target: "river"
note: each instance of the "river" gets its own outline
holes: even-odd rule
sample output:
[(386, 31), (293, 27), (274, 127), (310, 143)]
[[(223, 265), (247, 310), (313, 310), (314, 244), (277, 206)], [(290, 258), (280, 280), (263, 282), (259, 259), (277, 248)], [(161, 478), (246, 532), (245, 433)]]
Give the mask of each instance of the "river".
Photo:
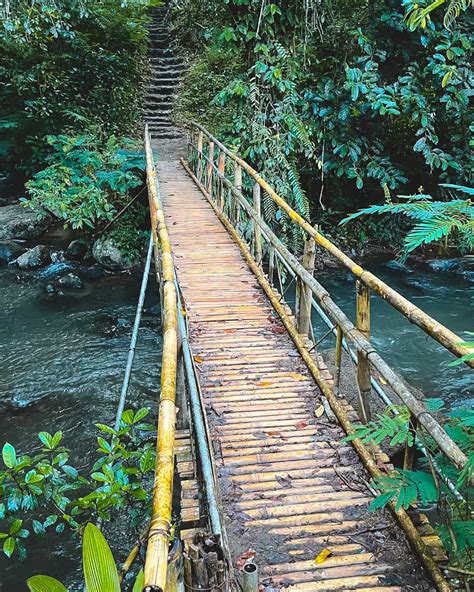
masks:
[[(72, 465), (84, 468), (91, 465), (97, 447), (95, 422), (113, 423), (130, 340), (130, 326), (133, 322), (140, 281), (139, 276), (105, 276), (97, 280), (86, 282), (85, 288), (50, 300), (44, 290), (44, 281), (36, 280), (31, 283), (19, 283), (15, 280), (18, 270), (2, 266), (0, 270), (0, 353), (2, 361), (0, 372), (0, 393), (15, 408), (1, 411), (1, 446), (7, 440), (24, 453), (39, 443), (35, 434), (42, 430), (53, 432), (62, 429), (64, 445), (73, 449)], [(75, 541), (64, 546), (66, 537), (55, 535), (48, 542), (31, 535), (28, 541), (30, 552), (27, 562), (19, 566), (17, 558), (8, 561), (2, 553), (0, 560), (0, 590), (9, 592), (26, 590), (25, 579), (34, 573), (44, 573), (71, 583), (80, 566), (80, 555)], [(157, 314), (146, 314), (140, 332), (135, 364), (127, 404), (136, 408), (147, 405), (156, 410), (159, 393), (161, 354), (161, 331)], [(158, 304), (158, 290), (151, 277), (145, 308)]]

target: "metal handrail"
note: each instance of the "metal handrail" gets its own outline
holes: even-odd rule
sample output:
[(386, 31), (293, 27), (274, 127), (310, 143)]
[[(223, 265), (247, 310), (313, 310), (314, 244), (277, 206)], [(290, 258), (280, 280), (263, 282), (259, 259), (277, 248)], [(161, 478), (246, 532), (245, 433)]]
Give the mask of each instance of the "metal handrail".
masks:
[[(212, 143), (250, 175), (255, 181), (288, 216), (293, 223), (297, 225), (316, 241), (316, 243), (333, 256), (357, 278), (365, 285), (373, 290), (402, 314), (411, 322), (416, 325), (458, 357), (471, 353), (469, 349), (461, 345), (462, 339), (449, 329), (430, 316), (376, 276), (356, 263), (301, 216), (282, 198), (278, 195), (253, 167), (230, 150), (201, 125), (192, 121), (189, 126), (198, 130)], [(464, 360), (467, 365), (474, 369), (474, 360)]]

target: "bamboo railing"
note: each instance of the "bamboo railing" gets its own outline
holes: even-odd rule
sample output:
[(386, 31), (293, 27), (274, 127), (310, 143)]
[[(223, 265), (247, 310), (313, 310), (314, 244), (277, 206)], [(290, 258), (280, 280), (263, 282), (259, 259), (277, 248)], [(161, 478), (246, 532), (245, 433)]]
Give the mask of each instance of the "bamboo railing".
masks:
[[(390, 366), (376, 350), (370, 340), (370, 289), (389, 303), (405, 317), (457, 356), (462, 356), (470, 351), (459, 344), (462, 339), (417, 307), (375, 276), (355, 263), (293, 210), (252, 167), (228, 149), (199, 124), (193, 123), (189, 125), (188, 162), (184, 164), (220, 216), (224, 218), (240, 237), (250, 244), (253, 260), (261, 267), (264, 246), (268, 252), (268, 277), (271, 283), (279, 282), (280, 292), (284, 291), (280, 270), (280, 261), (291, 271), (297, 282), (296, 311), (296, 333), (306, 340), (311, 329), (311, 308), (313, 300), (331, 321), (336, 334), (335, 391), (337, 395), (341, 366), (343, 340), (355, 351), (357, 359), (356, 383), (359, 400), (359, 415), (363, 421), (370, 420), (371, 414), (369, 394), (375, 370), (383, 380), (407, 407), (413, 417), (413, 426), (421, 426), (428, 432), (439, 448), (455, 466), (462, 470), (468, 459), (424, 405), (414, 394), (409, 386)], [(353, 273), (357, 281), (356, 300), (357, 309), (355, 325), (343, 312), (313, 275), (315, 243), (326, 250)], [(263, 219), (260, 195), (262, 188), (295, 225), (302, 229), (307, 236), (302, 262), (283, 244)], [(406, 450), (406, 465), (410, 465), (413, 449)], [(243, 179), (244, 172), (251, 179)]]
[(152, 511), (148, 537), (144, 575), (144, 591), (163, 592), (166, 586), (167, 577), (169, 544), (170, 538), (173, 489), (175, 431), (176, 417), (176, 381), (178, 361), (178, 334), (177, 295), (175, 287), (175, 273), (170, 243), (159, 193), (159, 188), (154, 163), (148, 128), (146, 126), (145, 135), (146, 169), (152, 234), (154, 243), (155, 267), (160, 285), (162, 309), (163, 343), (161, 378), (161, 388), (157, 434), (157, 456), (153, 492)]

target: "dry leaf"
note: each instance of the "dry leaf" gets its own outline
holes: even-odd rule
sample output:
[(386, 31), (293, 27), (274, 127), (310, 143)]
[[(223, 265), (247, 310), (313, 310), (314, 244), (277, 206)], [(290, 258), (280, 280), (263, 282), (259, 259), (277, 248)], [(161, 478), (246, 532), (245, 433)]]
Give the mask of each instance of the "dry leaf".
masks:
[(324, 407), (325, 406), (321, 405), (317, 407), (314, 412), (314, 415), (318, 418), (322, 416), (324, 412)]
[(383, 377), (379, 376), (379, 380), (381, 384), (386, 385), (388, 384), (386, 380)]
[(295, 380), (299, 381), (303, 381), (307, 380), (307, 377), (299, 373), (294, 372), (289, 375)]
[(224, 331), (222, 332), (227, 333), (236, 333), (237, 330), (235, 329), (224, 329)]
[(280, 432), (276, 431), (269, 431), (265, 433), (271, 437), (282, 437)]
[(265, 387), (265, 386), (269, 386), (273, 384), (275, 384), (271, 381), (261, 381), (257, 383), (256, 382), (256, 386)]
[(302, 420), (293, 425), (295, 428), (299, 430), (304, 428), (308, 425), (306, 421)]
[(325, 548), (315, 557), (314, 562), (315, 564), (319, 564), (323, 563), (326, 559), (332, 555), (332, 551), (330, 549), (326, 548)]
[(275, 477), (278, 482), (281, 486), (285, 488), (289, 488), (293, 486), (292, 483), (291, 478), (289, 474), (285, 475), (275, 475)]
[(204, 361), (202, 357), (198, 355), (194, 355), (193, 357), (195, 362), (200, 363), (202, 363)]

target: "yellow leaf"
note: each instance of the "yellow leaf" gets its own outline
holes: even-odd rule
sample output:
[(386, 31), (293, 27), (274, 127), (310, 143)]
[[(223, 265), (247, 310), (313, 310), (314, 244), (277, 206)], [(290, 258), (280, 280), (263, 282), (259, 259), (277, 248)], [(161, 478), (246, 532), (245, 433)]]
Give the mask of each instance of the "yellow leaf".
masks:
[(272, 385), (274, 383), (271, 381), (261, 381), (257, 383), (256, 382), (256, 386), (260, 386), (263, 387)]
[(388, 384), (386, 380), (382, 377), (379, 378), (379, 379), (381, 383), (381, 384), (386, 385)]
[(299, 373), (294, 372), (289, 375), (295, 380), (299, 381), (303, 381), (307, 380), (307, 377)]
[(321, 417), (323, 415), (324, 411), (324, 407), (325, 406), (321, 405), (315, 409), (314, 414), (317, 418)]
[(193, 357), (195, 362), (198, 363), (202, 363), (204, 361), (202, 357), (198, 355), (194, 355)]
[(314, 560), (315, 564), (319, 564), (323, 563), (326, 559), (332, 555), (332, 551), (330, 549), (326, 548), (327, 549), (324, 549), (316, 556)]

